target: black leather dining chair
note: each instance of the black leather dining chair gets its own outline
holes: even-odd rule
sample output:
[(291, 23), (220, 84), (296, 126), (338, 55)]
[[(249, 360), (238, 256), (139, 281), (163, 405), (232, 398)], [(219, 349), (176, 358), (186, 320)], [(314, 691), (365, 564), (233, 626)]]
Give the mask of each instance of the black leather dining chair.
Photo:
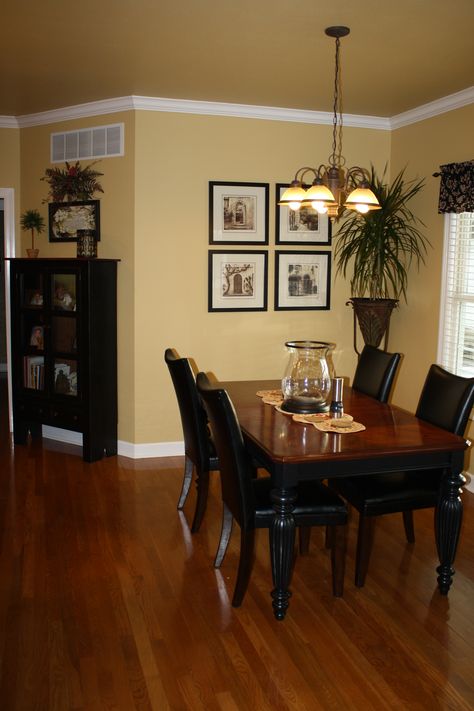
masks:
[(185, 452), (185, 467), (182, 488), (177, 507), (179, 511), (183, 509), (192, 481), (194, 469), (196, 473), (197, 500), (191, 529), (193, 533), (199, 530), (205, 511), (207, 503), (210, 471), (219, 470), (219, 462), (208, 425), (206, 413), (199, 396), (196, 386), (194, 374), (188, 359), (180, 357), (175, 349), (167, 348), (164, 357), (172, 379), (178, 403), (182, 424)]
[[(271, 504), (270, 493), (272, 486), (270, 476), (256, 478), (255, 465), (245, 446), (242, 434), (235, 410), (228, 394), (224, 389), (212, 384), (204, 373), (197, 373), (197, 387), (206, 408), (214, 436), (219, 459), (222, 485), (223, 517), (221, 537), (214, 565), (219, 568), (225, 555), (231, 534), (234, 519), (239, 524), (241, 534), (239, 567), (232, 602), (233, 607), (240, 606), (246, 592), (253, 564), (255, 533), (256, 528), (270, 528), (275, 513)], [(332, 542), (332, 570), (333, 594), (341, 597), (343, 593), (347, 508), (342, 499), (320, 482), (304, 482), (299, 485), (297, 498), (293, 512), (297, 526), (329, 525), (333, 531)]]
[[(374, 520), (376, 516), (392, 513), (402, 513), (406, 537), (409, 543), (414, 543), (413, 510), (436, 507), (443, 470), (436, 469), (423, 471), (405, 471), (381, 475), (357, 476), (329, 480), (329, 486), (359, 511), (359, 525), (357, 546), (355, 583), (359, 588), (364, 585), (367, 572), (372, 544)], [(459, 435), (463, 435), (466, 427), (468, 418), (474, 403), (474, 378), (465, 378), (455, 375), (436, 365), (431, 365), (422, 390), (416, 412), (418, 418)]]
[(370, 345), (365, 345), (360, 355), (354, 376), (352, 385), (353, 389), (375, 398), (379, 401), (383, 403), (387, 402), (400, 361), (401, 357), (400, 353), (388, 353)]

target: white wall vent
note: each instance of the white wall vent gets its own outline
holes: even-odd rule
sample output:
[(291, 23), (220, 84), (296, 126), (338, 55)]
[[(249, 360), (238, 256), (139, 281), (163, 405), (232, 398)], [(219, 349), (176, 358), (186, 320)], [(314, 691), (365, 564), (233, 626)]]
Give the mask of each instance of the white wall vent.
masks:
[(124, 155), (124, 123), (110, 125), (59, 133), (51, 133), (51, 162), (60, 162), (92, 158), (100, 158)]

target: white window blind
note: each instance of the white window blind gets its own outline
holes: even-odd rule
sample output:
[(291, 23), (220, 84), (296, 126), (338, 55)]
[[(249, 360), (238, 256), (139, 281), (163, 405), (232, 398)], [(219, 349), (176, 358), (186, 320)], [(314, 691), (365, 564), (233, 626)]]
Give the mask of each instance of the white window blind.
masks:
[(474, 377), (474, 213), (464, 213), (456, 214), (450, 213), (445, 215), (445, 234), (443, 280), (439, 344), (439, 360), (448, 370), (464, 377)]

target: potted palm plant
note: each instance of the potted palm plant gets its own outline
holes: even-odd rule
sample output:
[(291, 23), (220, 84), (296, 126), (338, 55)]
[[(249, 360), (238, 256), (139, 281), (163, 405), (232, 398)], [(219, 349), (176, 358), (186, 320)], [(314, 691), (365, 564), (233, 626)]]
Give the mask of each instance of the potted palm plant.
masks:
[(35, 248), (35, 231), (38, 235), (45, 229), (45, 222), (38, 210), (34, 209), (32, 210), (27, 210), (20, 216), (20, 224), (23, 231), (31, 230), (31, 249), (26, 249), (28, 257), (38, 257), (39, 250)]
[[(405, 301), (409, 268), (414, 261), (418, 269), (423, 262), (429, 242), (418, 227), (423, 224), (412, 211), (408, 204), (424, 187), (424, 180), (405, 181), (403, 169), (389, 185), (384, 182), (385, 172), (380, 178), (371, 167), (370, 185), (382, 208), (363, 215), (353, 212), (343, 223), (336, 235), (337, 242), (335, 250), (336, 272), (346, 277), (353, 270), (350, 279), (351, 297), (348, 303), (352, 305), (365, 343), (378, 347), (384, 335), (386, 348), (391, 312), (398, 304), (401, 295)], [(357, 353), (356, 339), (354, 334), (354, 346)]]

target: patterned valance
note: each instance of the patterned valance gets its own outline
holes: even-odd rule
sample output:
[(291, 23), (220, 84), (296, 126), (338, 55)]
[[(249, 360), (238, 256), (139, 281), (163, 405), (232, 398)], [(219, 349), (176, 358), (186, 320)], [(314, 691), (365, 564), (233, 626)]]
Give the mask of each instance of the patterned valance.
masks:
[(440, 166), (441, 173), (435, 173), (436, 176), (441, 176), (438, 213), (451, 213), (474, 212), (474, 160), (461, 163), (453, 163)]

